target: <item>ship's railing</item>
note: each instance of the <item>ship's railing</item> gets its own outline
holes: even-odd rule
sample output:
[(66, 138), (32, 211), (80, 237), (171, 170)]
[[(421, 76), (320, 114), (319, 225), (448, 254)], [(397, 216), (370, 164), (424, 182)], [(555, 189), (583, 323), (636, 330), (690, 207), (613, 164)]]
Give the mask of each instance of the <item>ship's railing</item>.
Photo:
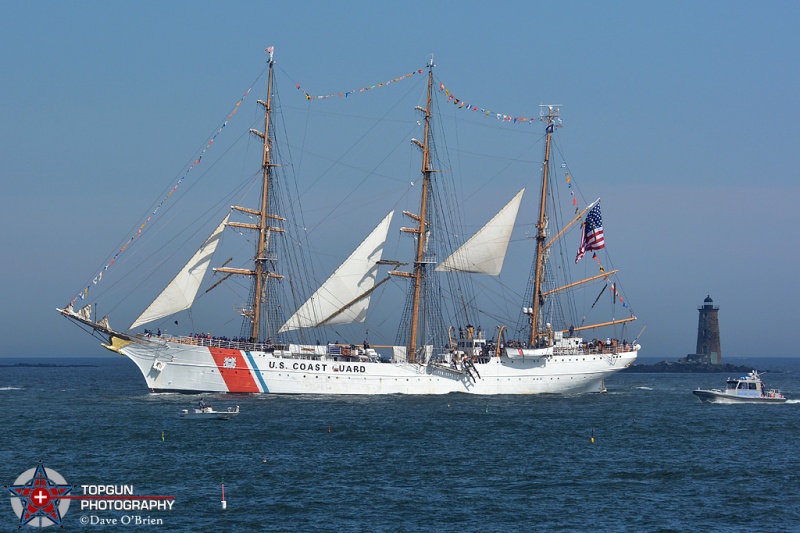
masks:
[(180, 344), (238, 350), (247, 351), (257, 351), (270, 352), (289, 348), (287, 346), (263, 342), (258, 343), (234, 340), (226, 339), (222, 339), (206, 336), (174, 336), (165, 334), (160, 337), (164, 340)]
[(244, 351), (277, 352), (284, 357), (288, 356), (294, 359), (304, 359), (315, 360), (325, 356), (342, 357), (360, 360), (369, 360), (369, 356), (358, 347), (354, 349), (349, 345), (328, 345), (325, 354), (312, 352), (306, 353), (290, 352), (290, 345), (265, 342), (252, 342), (218, 338), (207, 336), (178, 336), (163, 334), (158, 338), (164, 341), (188, 345), (210, 347)]
[(627, 352), (633, 350), (633, 345), (624, 343), (613, 343), (612, 345), (602, 344), (596, 344), (592, 345), (586, 343), (576, 346), (559, 347), (555, 346), (553, 350), (554, 355), (610, 355)]

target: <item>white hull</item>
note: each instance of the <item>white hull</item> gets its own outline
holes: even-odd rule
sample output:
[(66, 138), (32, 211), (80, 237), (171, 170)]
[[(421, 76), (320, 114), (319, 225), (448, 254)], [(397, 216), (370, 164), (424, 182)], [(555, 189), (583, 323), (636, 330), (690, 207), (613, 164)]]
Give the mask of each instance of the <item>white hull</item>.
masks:
[(460, 392), (482, 395), (602, 392), (604, 379), (628, 366), (636, 359), (638, 346), (617, 354), (582, 353), (547, 355), (548, 350), (526, 350), (524, 358), (517, 355), (518, 350), (511, 350), (513, 357), (507, 356), (478, 358), (473, 365), (480, 377), (447, 365), (375, 362), (344, 362), (331, 355), (308, 358), (264, 352), (202, 346), (159, 340), (133, 341), (115, 350), (136, 362), (151, 392), (188, 392), (360, 395), (393, 394), (442, 394)]

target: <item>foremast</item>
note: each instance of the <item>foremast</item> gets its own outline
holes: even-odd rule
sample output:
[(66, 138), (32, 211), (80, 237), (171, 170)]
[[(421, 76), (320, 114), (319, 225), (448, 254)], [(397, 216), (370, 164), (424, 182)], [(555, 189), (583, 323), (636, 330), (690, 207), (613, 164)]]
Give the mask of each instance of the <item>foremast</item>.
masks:
[(270, 252), (270, 237), (273, 232), (282, 233), (283, 228), (272, 225), (271, 221), (284, 221), (283, 217), (269, 212), (268, 208), (269, 204), (273, 169), (276, 165), (271, 161), (271, 149), (270, 126), (272, 106), (274, 60), (272, 48), (268, 48), (269, 64), (266, 101), (257, 100), (264, 109), (264, 132), (252, 129), (251, 133), (262, 139), (262, 184), (259, 210), (232, 205), (232, 209), (258, 217), (258, 224), (252, 224), (229, 221), (228, 226), (253, 230), (257, 233), (253, 270), (222, 267), (214, 268), (215, 271), (224, 273), (251, 276), (253, 280), (253, 290), (251, 307), (244, 312), (245, 318), (251, 321), (250, 333), (252, 341), (257, 342), (261, 333), (260, 329), (267, 290), (267, 285), (270, 279), (282, 279), (282, 275), (272, 271), (269, 265), (276, 259)]

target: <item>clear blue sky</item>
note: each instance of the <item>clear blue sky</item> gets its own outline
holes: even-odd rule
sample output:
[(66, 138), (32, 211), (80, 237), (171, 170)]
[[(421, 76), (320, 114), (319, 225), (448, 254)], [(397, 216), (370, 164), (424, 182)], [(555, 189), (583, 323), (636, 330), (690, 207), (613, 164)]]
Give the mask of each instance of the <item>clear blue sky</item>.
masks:
[[(645, 330), (642, 357), (678, 358), (695, 350), (697, 308), (708, 293), (720, 307), (723, 356), (798, 355), (794, 337), (800, 284), (797, 277), (800, 134), (799, 3), (790, 1), (756, 2), (484, 2), (5, 2), (1, 3), (0, 172), (2, 179), (2, 311), (0, 356), (103, 354), (104, 350), (54, 312), (72, 298), (171, 178), (180, 172), (264, 66), (264, 46), (275, 45), (283, 83), (281, 98), (285, 105), (306, 105), (291, 88), (295, 82), (318, 94), (378, 83), (423, 67), (430, 53), (435, 53), (438, 77), (478, 105), (521, 116), (536, 116), (539, 103), (564, 103), (565, 128), (561, 132), (588, 196), (603, 196), (607, 242), (613, 243), (615, 267), (622, 268), (626, 291)], [(517, 192), (510, 187), (497, 195), (498, 206)]]

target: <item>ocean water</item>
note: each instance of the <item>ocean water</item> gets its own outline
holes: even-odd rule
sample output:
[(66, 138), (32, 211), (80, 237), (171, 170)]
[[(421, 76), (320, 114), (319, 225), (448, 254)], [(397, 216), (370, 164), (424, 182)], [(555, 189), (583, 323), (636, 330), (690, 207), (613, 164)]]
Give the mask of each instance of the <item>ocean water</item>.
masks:
[[(23, 361), (92, 366), (0, 367), (0, 478), (6, 487), (39, 462), (58, 473), (81, 494), (80, 485), (131, 485), (136, 495), (174, 495), (172, 511), (89, 511), (73, 500), (63, 519), (65, 530), (115, 531), (136, 525), (92, 525), (100, 519), (152, 520), (138, 528), (167, 531), (473, 531), (477, 532), (512, 531), (800, 531), (800, 359), (757, 359), (726, 362), (782, 371), (763, 375), (768, 387), (782, 388), (791, 401), (783, 405), (710, 405), (700, 403), (691, 392), (694, 388), (722, 388), (726, 374), (617, 374), (608, 381), (606, 394), (477, 397), (459, 394), (429, 397), (203, 396), (217, 408), (239, 405), (242, 413), (231, 421), (181, 420), (176, 413), (197, 403), (199, 395), (150, 395), (132, 362), (119, 358), (28, 360)], [(13, 531), (20, 524), (8, 498), (0, 507), (0, 531)], [(227, 510), (221, 510), (221, 485), (224, 478)], [(12, 365), (21, 359), (0, 359), (0, 365)]]

